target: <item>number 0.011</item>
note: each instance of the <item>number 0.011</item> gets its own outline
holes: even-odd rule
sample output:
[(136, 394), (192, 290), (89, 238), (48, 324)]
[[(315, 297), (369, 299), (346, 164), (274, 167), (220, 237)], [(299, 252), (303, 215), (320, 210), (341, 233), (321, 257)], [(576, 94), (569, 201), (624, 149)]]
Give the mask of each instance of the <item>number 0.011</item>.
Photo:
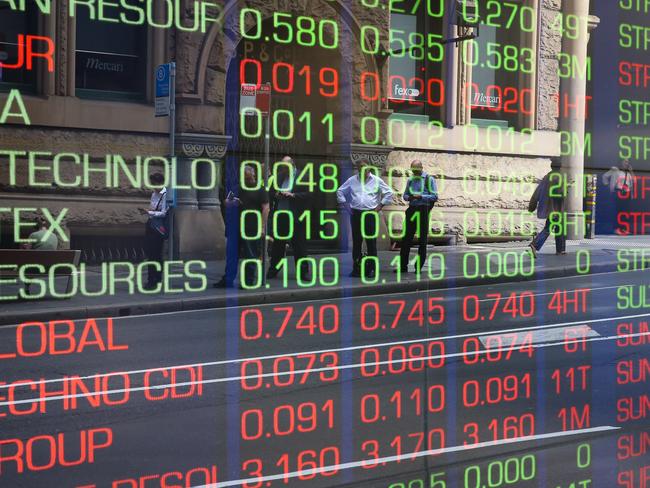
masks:
[[(295, 135), (296, 117), (292, 111), (283, 109), (274, 110), (271, 116), (272, 137), (278, 140), (292, 140)], [(264, 116), (260, 110), (256, 108), (249, 108), (241, 112), (240, 117), (240, 132), (242, 137), (250, 139), (258, 139), (262, 137)], [(311, 112), (304, 112), (297, 118), (297, 123), (304, 127), (306, 142), (312, 142), (312, 116)], [(327, 113), (319, 122), (324, 128), (328, 143), (334, 143), (334, 117), (332, 113)], [(246, 125), (249, 118), (253, 121), (250, 125)]]

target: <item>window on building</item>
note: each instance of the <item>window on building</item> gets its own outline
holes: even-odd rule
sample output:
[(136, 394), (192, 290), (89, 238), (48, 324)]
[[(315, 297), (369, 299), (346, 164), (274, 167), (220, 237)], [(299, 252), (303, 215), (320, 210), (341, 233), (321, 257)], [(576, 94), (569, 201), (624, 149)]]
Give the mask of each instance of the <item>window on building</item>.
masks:
[(143, 99), (146, 93), (147, 41), (147, 30), (145, 26), (136, 26), (117, 23), (110, 23), (93, 20), (89, 17), (87, 9), (77, 8), (76, 15), (76, 92), (78, 96), (92, 98)]
[(537, 65), (535, 47), (532, 42), (537, 25), (537, 13), (526, 0), (504, 2), (500, 0), (489, 0), (479, 3), (480, 24), (478, 30), (478, 37), (461, 43), (460, 55), (464, 64), (471, 67), (471, 82), (465, 86), (465, 95), (471, 107), (471, 118), (473, 124), (481, 126), (499, 126), (505, 128), (511, 127), (518, 129), (527, 126), (526, 121), (532, 120), (535, 104), (534, 82)]
[[(0, 4), (0, 62), (9, 66), (16, 66), (24, 62), (24, 53), (19, 52), (19, 35), (37, 34), (38, 24), (38, 12), (32, 7), (26, 8), (25, 12), (14, 10), (7, 4)], [(24, 65), (14, 68), (0, 67), (0, 90), (6, 90), (12, 88), (35, 89), (36, 81), (36, 69), (27, 70)]]
[(412, 116), (441, 121), (446, 97), (443, 79), (443, 66), (446, 49), (442, 43), (443, 39), (445, 11), (445, 0), (410, 0), (398, 1), (394, 0), (390, 2), (391, 8), (388, 52), (389, 60), (388, 101), (389, 107), (402, 116)]

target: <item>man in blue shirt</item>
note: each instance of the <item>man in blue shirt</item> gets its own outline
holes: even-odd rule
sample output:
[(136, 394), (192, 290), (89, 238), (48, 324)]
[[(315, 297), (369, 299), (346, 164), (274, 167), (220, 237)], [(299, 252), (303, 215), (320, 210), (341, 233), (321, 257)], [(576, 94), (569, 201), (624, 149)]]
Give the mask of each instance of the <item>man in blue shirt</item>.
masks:
[(427, 242), (429, 230), (429, 220), (430, 212), (438, 198), (437, 186), (434, 178), (423, 171), (423, 166), (421, 160), (414, 160), (411, 164), (412, 176), (408, 179), (403, 197), (409, 204), (405, 214), (405, 221), (406, 231), (401, 244), (400, 257), (400, 267), (402, 273), (406, 273), (408, 269), (408, 261), (410, 250), (416, 230), (419, 235), (419, 260), (418, 264), (421, 270), (426, 261)]

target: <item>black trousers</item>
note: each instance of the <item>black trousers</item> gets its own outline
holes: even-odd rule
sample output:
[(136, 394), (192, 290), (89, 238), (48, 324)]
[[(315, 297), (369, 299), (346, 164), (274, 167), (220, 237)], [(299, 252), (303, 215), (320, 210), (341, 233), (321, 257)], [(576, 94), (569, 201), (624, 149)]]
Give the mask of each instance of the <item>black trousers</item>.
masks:
[[(296, 272), (298, 272), (298, 261), (302, 258), (307, 257), (306, 228), (304, 221), (298, 221), (298, 215), (283, 213), (273, 216), (277, 223), (276, 234), (272, 236), (274, 240), (271, 246), (271, 256), (269, 270), (269, 274), (273, 275), (278, 271), (277, 266), (281, 259), (285, 257), (286, 253), (286, 245), (290, 243), (292, 247), (294, 255), (294, 260), (296, 264)], [(301, 277), (306, 277), (308, 272), (308, 264), (304, 262), (301, 265)], [(292, 218), (293, 220), (293, 233), (289, 234)]]
[(164, 240), (160, 234), (156, 231), (146, 222), (145, 227), (144, 249), (147, 260), (150, 261), (159, 263), (161, 269), (156, 269), (156, 266), (152, 265), (147, 266), (148, 284), (156, 284), (160, 282), (162, 278), (162, 270), (161, 272), (163, 262), (162, 255)]
[(426, 262), (427, 246), (427, 242), (429, 230), (429, 219), (431, 207), (427, 206), (409, 206), (405, 213), (405, 234), (401, 244), (400, 255), (400, 266), (402, 271), (407, 271), (410, 250), (416, 232), (419, 232), (418, 245), (419, 265), (421, 269)]
[(351, 224), (353, 245), (352, 254), (355, 271), (360, 269), (362, 254), (362, 244), (365, 239), (368, 255), (371, 256), (377, 256), (377, 241), (376, 236), (378, 229), (378, 223), (379, 215), (373, 211), (363, 211), (353, 209), (351, 216)]

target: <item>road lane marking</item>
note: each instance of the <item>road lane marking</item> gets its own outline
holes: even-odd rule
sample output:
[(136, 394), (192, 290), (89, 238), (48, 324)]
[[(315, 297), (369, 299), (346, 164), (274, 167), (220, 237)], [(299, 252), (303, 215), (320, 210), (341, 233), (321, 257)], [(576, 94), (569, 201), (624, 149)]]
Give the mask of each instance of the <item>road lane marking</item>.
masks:
[[(497, 334), (491, 333), (484, 335), (478, 337), (485, 348), (490, 348), (491, 339), (498, 338), (498, 342), (509, 347), (514, 343), (521, 344), (529, 334), (532, 344), (541, 344), (566, 339), (568, 331), (575, 331), (576, 327), (561, 327), (550, 329), (538, 330), (527, 333), (523, 332), (519, 332), (507, 334)], [(587, 325), (581, 328), (581, 337), (596, 337), (601, 335)]]
[[(398, 341), (327, 349), (305, 351), (234, 359), (226, 360), (157, 367), (127, 371), (121, 371), (111, 372), (112, 375), (127, 375), (140, 374), (168, 369), (219, 366), (241, 363), (247, 361), (263, 361), (286, 357), (329, 353), (333, 352), (337, 353), (372, 348), (390, 347), (398, 345), (406, 345), (460, 339), (475, 337), (479, 338), (484, 335), (495, 335), (534, 331), (576, 325), (583, 325), (587, 327), (587, 323), (593, 324), (598, 322), (617, 321), (646, 317), (650, 317), (650, 313), (595, 319), (584, 321), (567, 322), (528, 327), (497, 330), (479, 334), (473, 333)], [(84, 380), (104, 377), (109, 373), (102, 373), (84, 376), (78, 376), (77, 379)], [(63, 382), (65, 378), (52, 379), (39, 381), (38, 384), (45, 384)], [(0, 390), (8, 388), (8, 385), (0, 385)], [(615, 337), (628, 337), (623, 335)], [(630, 335), (631, 338), (637, 335)]]
[[(474, 285), (451, 288), (445, 288), (425, 289), (403, 292), (397, 292), (351, 297), (339, 297), (323, 299), (318, 299), (300, 300), (293, 302), (280, 302), (264, 303), (257, 305), (260, 307), (270, 307), (276, 305), (285, 305), (288, 303), (314, 303), (350, 300), (359, 300), (371, 297), (389, 297), (436, 292), (452, 292), (460, 290), (474, 289), (478, 286), (494, 286), (498, 284), (486, 284), (484, 285)], [(112, 316), (98, 317), (92, 318), (99, 319), (113, 318), (115, 321), (120, 320), (127, 320), (137, 318), (156, 317), (169, 315), (182, 314), (198, 313), (232, 309), (250, 308), (255, 305), (247, 304), (249, 305), (236, 305), (228, 307), (216, 307), (165, 312), (122, 316), (116, 317)], [(532, 283), (538, 281), (549, 281), (582, 278), (592, 278), (597, 275), (616, 274), (621, 274), (622, 272), (612, 271), (614, 272), (599, 273), (592, 275), (587, 275), (560, 277), (545, 280), (510, 282), (505, 284), (511, 284)], [(621, 286), (636, 286), (632, 283), (613, 286), (590, 288), (590, 291), (597, 291), (617, 288)], [(18, 327), (21, 324), (9, 324), (7, 325), (0, 325), (0, 330)], [(551, 295), (555, 292), (534, 293), (533, 296), (542, 296)], [(478, 301), (493, 301), (497, 299), (485, 298)], [(640, 273), (642, 270), (622, 273)], [(73, 319), (74, 320), (87, 320), (87, 318)], [(455, 297), (454, 300), (460, 300), (460, 297)], [(165, 305), (165, 301), (160, 304)], [(129, 307), (129, 305), (124, 305), (124, 307)]]
[[(223, 383), (251, 379), (286, 376), (324, 372), (329, 372), (333, 370), (339, 370), (356, 369), (365, 366), (377, 366), (406, 363), (436, 359), (458, 358), (470, 355), (486, 355), (496, 351), (503, 352), (503, 347), (478, 351), (456, 353), (403, 359), (350, 364), (274, 373), (264, 373), (256, 375), (249, 375), (207, 379), (199, 381), (180, 382), (172, 384), (154, 385), (130, 388), (106, 390), (93, 393), (84, 393), (68, 395), (49, 396), (45, 398), (38, 397), (29, 399), (0, 402), (0, 406), (16, 405), (30, 403), (37, 403), (58, 400), (92, 397), (103, 395), (122, 394), (128, 392), (149, 391), (175, 387)], [(584, 342), (596, 342), (635, 337), (650, 336), (650, 332), (631, 334), (593, 337), (579, 341)], [(535, 348), (552, 347), (566, 345), (566, 340), (553, 343), (531, 344)], [(128, 373), (117, 373), (113, 372), (94, 376), (99, 377), (107, 377)], [(33, 381), (33, 385), (39, 385), (45, 382)], [(57, 381), (65, 381), (64, 378)], [(10, 385), (4, 385), (4, 389)]]
[(621, 427), (609, 426), (596, 427), (576, 430), (554, 432), (494, 441), (488, 441), (471, 445), (454, 446), (446, 448), (434, 449), (380, 458), (371, 460), (357, 461), (279, 474), (248, 478), (194, 486), (190, 488), (224, 488), (243, 485), (260, 483), (325, 473), (331, 474), (335, 471), (339, 471), (383, 463), (390, 463), (405, 460), (413, 460), (422, 457), (460, 452), (534, 441), (571, 437), (581, 435), (601, 433), (619, 430)]

